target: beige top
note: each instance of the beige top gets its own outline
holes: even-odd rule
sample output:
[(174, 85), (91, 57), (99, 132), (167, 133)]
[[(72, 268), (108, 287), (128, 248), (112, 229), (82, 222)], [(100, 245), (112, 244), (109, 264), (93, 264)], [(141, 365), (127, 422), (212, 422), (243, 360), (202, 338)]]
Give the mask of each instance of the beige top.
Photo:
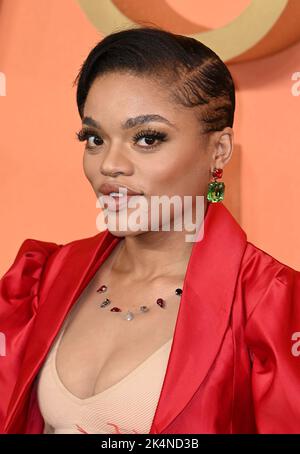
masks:
[(85, 399), (78, 398), (69, 391), (60, 380), (56, 367), (56, 353), (66, 325), (65, 324), (54, 343), (38, 376), (38, 400), (41, 413), (45, 421), (44, 433), (65, 434), (73, 434), (88, 433), (95, 434), (136, 433), (145, 434), (149, 433), (161, 390), (169, 357), (172, 342), (172, 338), (164, 344), (135, 369), (117, 383), (100, 393)]

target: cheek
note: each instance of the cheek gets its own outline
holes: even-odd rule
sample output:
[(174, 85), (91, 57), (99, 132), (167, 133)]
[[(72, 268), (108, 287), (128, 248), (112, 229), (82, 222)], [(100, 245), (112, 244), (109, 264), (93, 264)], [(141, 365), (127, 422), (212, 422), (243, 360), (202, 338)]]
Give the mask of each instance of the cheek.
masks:
[(86, 152), (83, 156), (83, 170), (86, 177), (91, 183), (94, 179), (96, 174), (97, 168), (97, 163), (95, 162), (87, 156)]
[(156, 185), (156, 187), (168, 187), (168, 192), (173, 192), (174, 187), (181, 188), (179, 187), (193, 186), (193, 182), (203, 179), (206, 174), (207, 163), (203, 160), (197, 158), (195, 149), (189, 150), (180, 149), (179, 151), (173, 149), (174, 153), (170, 153), (171, 157), (170, 159), (165, 156), (161, 159), (151, 163), (147, 168), (145, 172), (141, 172), (144, 174), (145, 180), (150, 179), (152, 183)]
[(145, 177), (149, 176), (158, 182), (172, 181), (177, 178), (183, 172), (191, 165), (188, 160), (184, 153), (178, 153), (178, 151), (174, 149), (169, 149), (168, 153), (164, 153), (160, 155), (149, 161), (148, 165), (142, 164), (141, 168), (145, 174)]
[(209, 166), (208, 154), (201, 149), (196, 147), (191, 143), (191, 146), (181, 150), (180, 156), (176, 158), (178, 159), (172, 164), (172, 169), (170, 169), (172, 174), (172, 179), (176, 181), (176, 185), (182, 185), (185, 187), (189, 187), (191, 191), (197, 190), (201, 187), (206, 185)]

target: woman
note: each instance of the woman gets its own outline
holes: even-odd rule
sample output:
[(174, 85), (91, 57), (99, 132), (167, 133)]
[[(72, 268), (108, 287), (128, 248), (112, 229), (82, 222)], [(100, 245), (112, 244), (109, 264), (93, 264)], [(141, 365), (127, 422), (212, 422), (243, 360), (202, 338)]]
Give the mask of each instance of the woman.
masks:
[[(85, 174), (106, 211), (108, 228), (92, 237), (76, 240), (64, 245), (32, 239), (23, 242), (11, 267), (2, 278), (0, 292), (1, 330), (6, 338), (6, 355), (1, 357), (1, 388), (0, 425), (2, 433), (295, 433), (300, 431), (300, 361), (297, 342), (300, 329), (300, 273), (272, 257), (249, 242), (244, 232), (223, 204), (224, 184), (217, 181), (232, 155), (235, 100), (234, 84), (226, 66), (212, 50), (196, 40), (151, 27), (122, 30), (106, 37), (90, 52), (77, 77), (77, 100), (82, 126), (77, 139), (86, 142), (83, 162)], [(187, 240), (186, 230), (164, 229), (167, 220), (161, 215), (155, 216), (153, 207), (142, 203), (141, 222), (129, 228), (129, 215), (134, 213), (130, 200), (148, 202), (158, 195), (170, 198), (192, 196), (192, 205), (182, 212), (191, 214), (198, 228), (194, 241)], [(202, 196), (204, 221), (197, 211), (196, 196)], [(154, 229), (143, 213), (159, 221), (159, 229)], [(170, 209), (169, 220), (176, 221), (179, 214)], [(122, 199), (124, 192), (130, 196), (124, 205)]]

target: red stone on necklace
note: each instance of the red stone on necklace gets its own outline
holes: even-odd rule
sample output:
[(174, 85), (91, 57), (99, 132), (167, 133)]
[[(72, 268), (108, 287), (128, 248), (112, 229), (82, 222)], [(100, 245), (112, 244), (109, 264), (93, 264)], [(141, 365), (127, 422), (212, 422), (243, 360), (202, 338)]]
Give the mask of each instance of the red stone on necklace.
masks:
[(165, 303), (163, 299), (162, 298), (158, 298), (156, 302), (159, 306), (163, 308), (165, 307)]

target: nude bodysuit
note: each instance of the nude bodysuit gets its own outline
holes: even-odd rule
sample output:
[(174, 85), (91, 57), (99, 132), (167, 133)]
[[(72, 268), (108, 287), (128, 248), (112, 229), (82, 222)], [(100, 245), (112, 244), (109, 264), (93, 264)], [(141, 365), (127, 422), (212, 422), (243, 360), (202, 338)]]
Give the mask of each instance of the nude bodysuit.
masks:
[(56, 353), (66, 325), (64, 324), (47, 357), (39, 373), (38, 380), (38, 399), (40, 410), (45, 422), (44, 433), (63, 434), (80, 434), (88, 433), (97, 434), (136, 433), (145, 434), (149, 433), (162, 387), (171, 348), (172, 338), (160, 347), (135, 369), (117, 383), (100, 393), (88, 398), (81, 399), (69, 392), (60, 379), (56, 367)]

